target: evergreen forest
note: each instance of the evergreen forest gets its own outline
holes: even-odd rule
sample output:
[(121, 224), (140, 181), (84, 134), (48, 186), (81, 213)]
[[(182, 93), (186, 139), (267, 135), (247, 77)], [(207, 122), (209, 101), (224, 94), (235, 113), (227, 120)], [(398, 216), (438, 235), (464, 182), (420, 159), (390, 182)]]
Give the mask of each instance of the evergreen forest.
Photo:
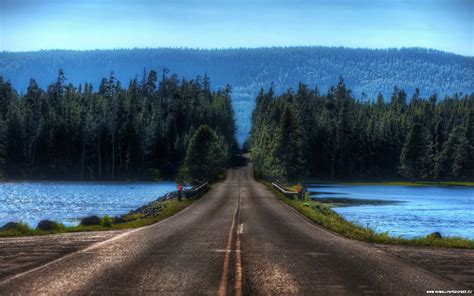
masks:
[(44, 89), (32, 78), (24, 94), (18, 93), (10, 82), (0, 77), (0, 176), (9, 179), (104, 180), (148, 180), (166, 178), (174, 178), (184, 163), (186, 155), (193, 152), (186, 151), (190, 142), (202, 125), (212, 136), (213, 146), (219, 147), (220, 158), (212, 159), (221, 169), (235, 145), (235, 127), (230, 86), (212, 91), (208, 76), (199, 76), (192, 80), (181, 79), (165, 70), (159, 74), (155, 71), (144, 72), (142, 77), (129, 80), (125, 87), (113, 73), (101, 80), (96, 90), (90, 83), (75, 85), (68, 83), (67, 74), (60, 70), (55, 80)]
[(295, 91), (289, 90), (277, 96), (273, 89), (262, 90), (256, 99), (256, 106), (252, 118), (252, 127), (249, 145), (260, 173), (263, 177), (292, 179), (305, 176), (318, 177), (323, 179), (402, 178), (409, 180), (472, 180), (474, 176), (474, 93), (469, 95), (453, 95), (440, 100), (434, 95), (423, 97), (417, 89), (410, 95), (395, 86), (390, 97), (386, 98), (381, 93), (373, 100), (356, 100), (341, 77), (339, 83), (328, 90), (327, 94), (321, 94), (319, 90), (300, 83)]
[[(140, 78), (130, 79), (125, 87), (112, 72), (99, 83), (97, 89), (90, 83), (74, 85), (61, 68), (55, 80), (43, 89), (34, 78), (30, 80), (26, 92), (19, 93), (10, 82), (0, 76), (0, 176), (7, 179), (134, 180), (177, 179), (181, 181), (216, 178), (236, 147), (234, 113), (231, 97), (232, 89), (230, 85), (214, 89), (207, 74), (188, 81), (165, 69), (160, 73), (144, 70)], [(258, 172), (265, 177), (291, 179), (306, 177), (317, 177), (325, 179), (364, 178), (404, 178), (410, 180), (472, 180), (474, 176), (474, 95), (456, 93), (441, 99), (435, 94), (426, 97), (416, 88), (411, 94), (395, 86), (388, 98), (381, 92), (374, 98), (357, 99), (341, 77), (337, 85), (331, 86), (325, 95), (319, 89), (300, 82), (295, 91), (291, 88), (278, 94), (272, 85), (268, 90), (261, 89), (255, 101), (250, 137), (247, 146), (251, 149)]]

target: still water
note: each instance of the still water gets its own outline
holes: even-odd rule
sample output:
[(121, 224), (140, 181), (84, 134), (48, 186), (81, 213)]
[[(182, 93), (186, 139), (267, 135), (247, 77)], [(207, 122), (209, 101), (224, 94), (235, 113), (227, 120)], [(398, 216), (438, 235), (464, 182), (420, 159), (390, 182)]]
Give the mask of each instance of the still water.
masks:
[(175, 190), (175, 183), (171, 182), (147, 183), (113, 183), (79, 182), (10, 182), (0, 184), (0, 226), (10, 221), (24, 221), (34, 228), (41, 219), (54, 220), (69, 225), (77, 225), (82, 217), (93, 215), (101, 216), (106, 215), (114, 216), (126, 213), (156, 199), (166, 193)]
[(309, 187), (308, 191), (318, 193), (313, 195), (313, 198), (344, 198), (366, 200), (397, 201), (393, 203), (388, 203), (376, 205), (372, 204), (352, 206), (337, 207), (333, 209), (348, 220), (363, 226), (369, 226), (381, 232), (387, 232), (392, 235), (408, 238), (423, 236), (438, 230), (443, 236), (456, 236), (474, 239), (474, 187), (429, 187), (354, 185), (315, 185), (315, 187)]

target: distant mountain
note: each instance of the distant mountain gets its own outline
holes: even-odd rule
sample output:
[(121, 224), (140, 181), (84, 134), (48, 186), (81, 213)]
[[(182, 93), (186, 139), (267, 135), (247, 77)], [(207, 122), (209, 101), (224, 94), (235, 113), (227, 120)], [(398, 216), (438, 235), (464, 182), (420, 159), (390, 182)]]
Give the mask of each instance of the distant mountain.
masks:
[(276, 92), (281, 92), (290, 87), (295, 88), (300, 80), (311, 87), (318, 86), (321, 92), (325, 93), (328, 87), (337, 83), (339, 76), (343, 76), (355, 97), (362, 98), (364, 92), (370, 100), (380, 92), (388, 99), (394, 86), (405, 89), (410, 98), (416, 87), (420, 88), (421, 95), (425, 97), (435, 93), (441, 98), (445, 95), (458, 92), (469, 93), (474, 91), (474, 57), (466, 57), (435, 50), (415, 48), (374, 50), (370, 49), (355, 49), (339, 47), (274, 47), (270, 48), (202, 50), (161, 48), (157, 49), (132, 49), (84, 51), (54, 50), (16, 53), (0, 52), (0, 75), (11, 82), (18, 91), (25, 91), (30, 78), (35, 78), (43, 88), (55, 80), (59, 68), (63, 68), (69, 82), (76, 84), (90, 82), (97, 86), (102, 78), (108, 76), (112, 70), (125, 86), (129, 79), (142, 75), (144, 68), (159, 70), (165, 68), (188, 79), (207, 73), (214, 87), (221, 87), (231, 83), (233, 87), (233, 97), (239, 131), (238, 138), (239, 142), (244, 141), (249, 129), (254, 97), (262, 87), (267, 89), (272, 83)]

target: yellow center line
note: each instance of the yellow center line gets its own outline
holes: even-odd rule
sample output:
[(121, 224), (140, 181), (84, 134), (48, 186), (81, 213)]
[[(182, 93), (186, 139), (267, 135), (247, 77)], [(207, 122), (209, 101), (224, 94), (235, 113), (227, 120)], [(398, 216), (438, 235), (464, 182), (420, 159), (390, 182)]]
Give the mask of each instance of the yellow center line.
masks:
[[(227, 252), (226, 251), (224, 260), (223, 271), (220, 282), (218, 294), (220, 296), (225, 296), (227, 293), (227, 285), (229, 274), (230, 256), (231, 252)], [(231, 225), (228, 232), (226, 250), (231, 250), (232, 247), (233, 235), (235, 231), (235, 224), (240, 202), (240, 194), (239, 196), (239, 202), (234, 212), (234, 213)]]
[[(241, 296), (242, 294), (242, 272), (241, 251), (241, 235), (243, 231), (243, 224), (240, 224), (239, 231), (237, 231), (236, 248), (236, 256), (235, 277), (235, 284), (234, 288), (235, 292), (235, 296)], [(240, 209), (241, 198), (240, 189), (239, 187), (239, 193), (238, 208)]]

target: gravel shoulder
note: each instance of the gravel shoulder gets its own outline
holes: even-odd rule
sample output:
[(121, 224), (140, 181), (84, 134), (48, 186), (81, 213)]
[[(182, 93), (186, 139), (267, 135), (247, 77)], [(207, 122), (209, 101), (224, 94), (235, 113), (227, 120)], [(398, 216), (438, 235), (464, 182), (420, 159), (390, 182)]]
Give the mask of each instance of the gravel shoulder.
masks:
[[(122, 230), (92, 231), (62, 233), (47, 235), (21, 236), (19, 237), (0, 237), (0, 282), (19, 274), (46, 264), (72, 253), (82, 250), (96, 243), (104, 241), (131, 230), (132, 229), (126, 229)], [(130, 212), (129, 214), (142, 214), (144, 218), (150, 218), (157, 217), (163, 209), (163, 202), (171, 199), (176, 198), (176, 192), (170, 192), (150, 203)]]
[(73, 233), (67, 233), (50, 235), (21, 237), (0, 238), (0, 282), (13, 276), (40, 266), (60, 258), (68, 254), (84, 249), (95, 243), (107, 240), (119, 234), (126, 232), (126, 230), (118, 231), (83, 232)]
[(377, 247), (385, 251), (412, 263), (434, 273), (445, 277), (469, 287), (474, 288), (474, 250), (470, 249), (439, 248), (433, 247), (406, 246), (390, 245), (384, 245), (376, 244)]

